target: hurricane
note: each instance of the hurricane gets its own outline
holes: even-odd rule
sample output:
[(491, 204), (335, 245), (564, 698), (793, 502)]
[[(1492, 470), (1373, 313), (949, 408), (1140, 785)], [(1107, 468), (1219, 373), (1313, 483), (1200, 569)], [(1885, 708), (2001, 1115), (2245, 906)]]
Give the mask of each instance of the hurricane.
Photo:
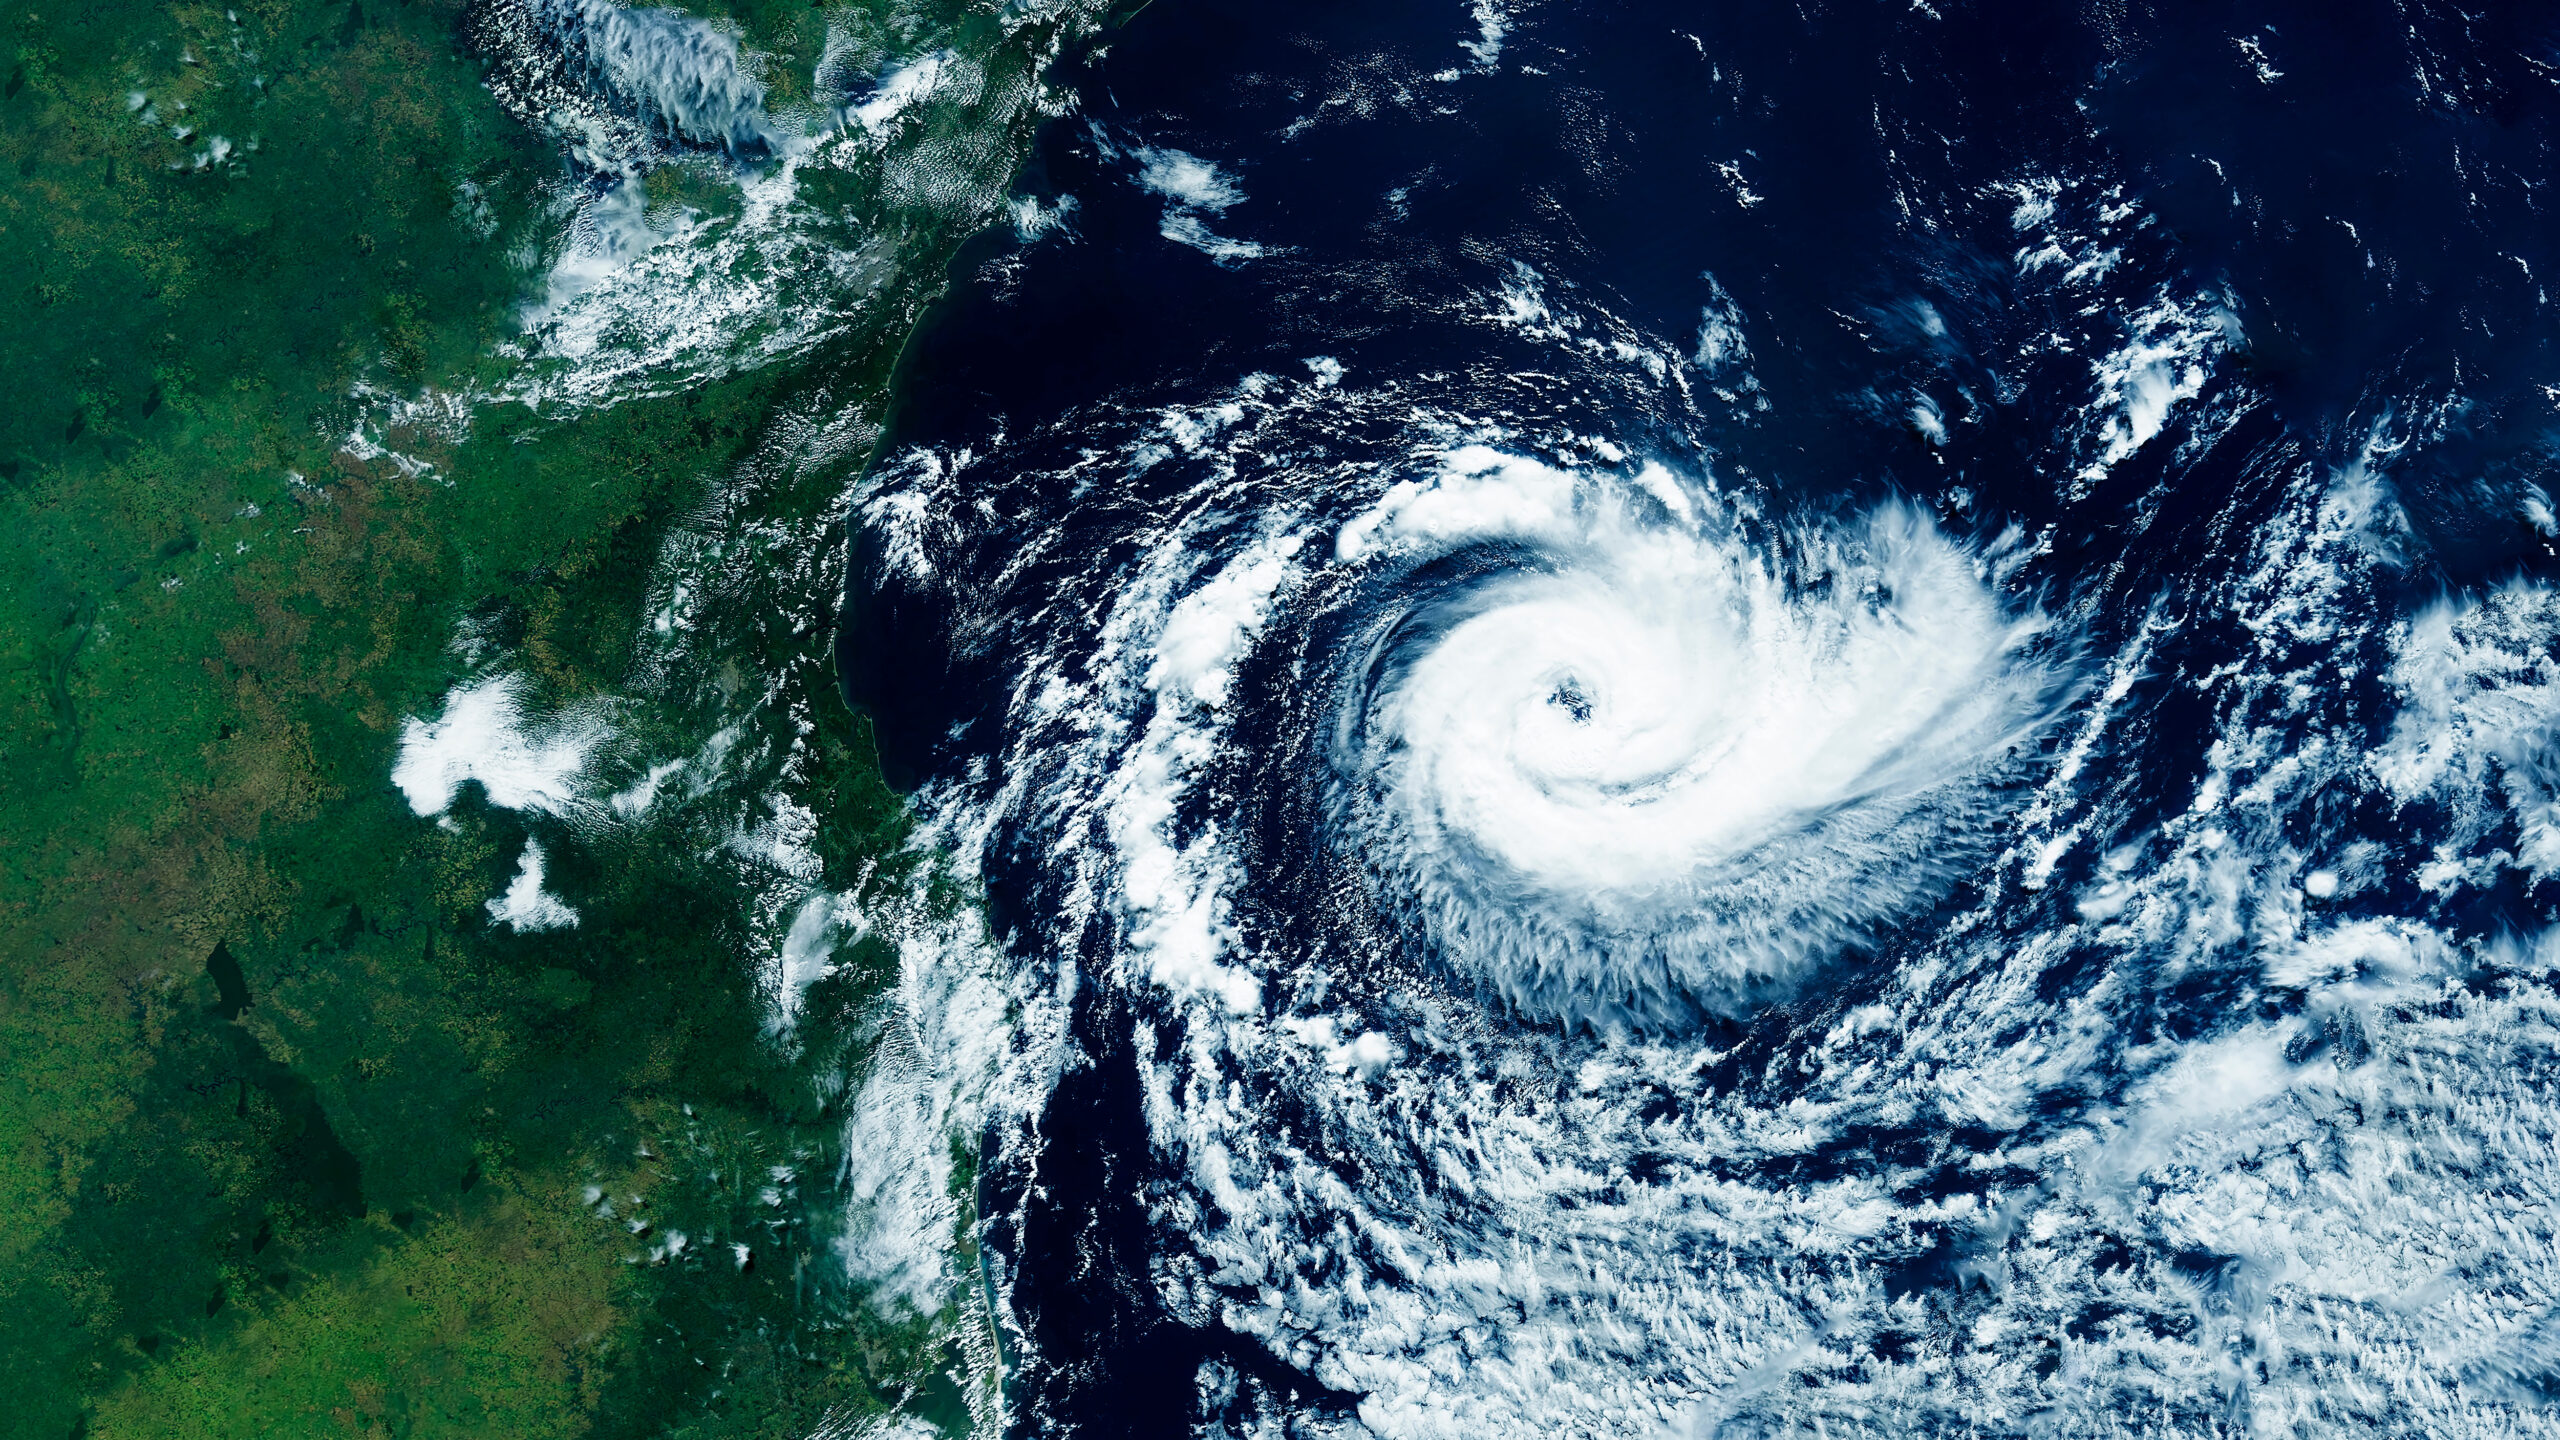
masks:
[(859, 484), (839, 666), (939, 854), (980, 882), (1010, 1027), (990, 1075), (976, 1268), (1005, 1339), (1012, 1424), (1044, 1435), (1506, 1436), (2551, 1434), (2560, 891), (2553, 891), (2554, 449), (2547, 26), (2443, 10), (1839, 7), (1476, 5), (1251, 10), (1159, 5), (1059, 71), (1076, 104), (1045, 131), (1005, 231), (980, 238), (900, 360), (900, 401)]
[(2026, 746), (2051, 716), (2060, 679), (2039, 612), (2010, 613), (1969, 552), (1904, 504), (1791, 535), (1748, 524), (1724, 502), (1651, 464), (1608, 486), (1481, 447), (1462, 448), (1430, 480), (1401, 482), (1336, 535), (1334, 556), (1367, 572), (1349, 588), (1383, 592), (1343, 649), (1327, 838), (1368, 869), (1376, 901), (1431, 953), (1523, 1012), (1598, 1022), (1663, 1022), (1700, 1007), (1727, 1012), (1869, 940), (1878, 928), (1935, 899), (1981, 848)]

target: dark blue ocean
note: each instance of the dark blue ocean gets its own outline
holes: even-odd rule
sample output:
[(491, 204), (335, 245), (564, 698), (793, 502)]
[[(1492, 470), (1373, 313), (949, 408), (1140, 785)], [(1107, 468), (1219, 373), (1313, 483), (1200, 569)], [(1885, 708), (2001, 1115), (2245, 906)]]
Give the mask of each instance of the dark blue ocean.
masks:
[(2436, 4), (1296, 4), (1155, 0), (1070, 60), (1008, 226), (973, 241), (901, 364), (898, 405), (865, 485), (840, 660), (894, 775), (945, 834), (972, 836), (1023, 1028), (977, 1196), (1016, 1429), (1045, 1436), (2516, 1435), (2560, 1428), (2560, 591), (2560, 357), (2553, 344), (2560, 9)]

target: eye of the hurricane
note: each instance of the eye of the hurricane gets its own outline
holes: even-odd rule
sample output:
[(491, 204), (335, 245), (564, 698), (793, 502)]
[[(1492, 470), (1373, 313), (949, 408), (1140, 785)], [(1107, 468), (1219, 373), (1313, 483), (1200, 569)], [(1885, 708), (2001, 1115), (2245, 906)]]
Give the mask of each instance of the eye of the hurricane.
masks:
[[(2049, 721), (2067, 686), (2039, 614), (2001, 602), (1964, 548), (1905, 506), (1888, 506), (1855, 523), (1774, 537), (1721, 516), (1673, 515), (1521, 461), (1504, 470), (1444, 477), (1346, 528), (1342, 553), (1378, 567), (1370, 650), (1347, 659), (1328, 810), (1335, 844), (1366, 877), (1382, 912), (1423, 951), (1504, 1003), (1539, 1017), (1647, 1029), (1750, 1006), (1932, 903), (1982, 858), (2030, 734)], [(1519, 564), (1433, 565), (1470, 545), (1518, 551)]]
[(1588, 724), (1592, 719), (1593, 705), (1577, 680), (1568, 675), (1556, 683), (1548, 698), (1548, 703), (1564, 711), (1577, 724)]

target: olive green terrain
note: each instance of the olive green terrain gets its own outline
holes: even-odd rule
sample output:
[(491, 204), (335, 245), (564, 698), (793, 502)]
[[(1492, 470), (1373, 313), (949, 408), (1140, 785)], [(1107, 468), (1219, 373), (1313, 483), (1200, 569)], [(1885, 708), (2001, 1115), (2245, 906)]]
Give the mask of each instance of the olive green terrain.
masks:
[[(796, 1039), (775, 1040), (754, 962), (754, 889), (718, 843), (767, 788), (814, 809), (828, 886), (912, 875), (904, 815), (826, 669), (838, 504), (863, 447), (795, 462), (774, 441), (779, 418), (878, 414), (897, 347), (978, 213), (903, 218), (904, 287), (816, 358), (567, 417), (490, 400), (456, 433), (401, 430), (367, 395), (498, 393), (521, 306), (538, 282), (556, 148), (495, 108), (448, 0), (239, 0), (238, 8), (154, 0), (18, 0), (0, 39), (0, 967), (0, 1436), (800, 1435), (895, 1404), (962, 1428), (972, 1406), (948, 1353), (949, 1317), (892, 1316), (848, 1292), (828, 1257), (844, 1070), (894, 953), (869, 940), (812, 995)], [(733, 588), (725, 657), (819, 723), (725, 792), (646, 824), (583, 829), (494, 807), (470, 785), (442, 823), (415, 815), (388, 780), (401, 730), (465, 674), (456, 627), (495, 639), (545, 706), (622, 693), (621, 728), (674, 754), (700, 739), (734, 674), (628, 696), (637, 636), (668, 541), (741, 473), (760, 477), (730, 511), (795, 525), (818, 564)], [(778, 97), (805, 91), (826, 13), (778, 3), (735, 12)], [(519, 936), (489, 917), (531, 832), (582, 922)], [(992, 200), (1036, 115), (983, 114)], [(371, 414), (410, 463), (342, 443)], [(997, 44), (991, 23), (950, 6), (957, 43)]]

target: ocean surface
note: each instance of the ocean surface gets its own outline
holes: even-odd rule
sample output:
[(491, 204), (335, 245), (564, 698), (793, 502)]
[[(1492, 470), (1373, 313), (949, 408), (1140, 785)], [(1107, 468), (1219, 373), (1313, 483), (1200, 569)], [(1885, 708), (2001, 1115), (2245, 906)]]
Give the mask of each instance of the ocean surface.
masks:
[(898, 408), (853, 508), (861, 530), (839, 658), (936, 842), (984, 881), (1008, 1020), (977, 1196), (1017, 1430), (1075, 1436), (2512, 1435), (2560, 1431), (2560, 886), (2560, 358), (2552, 347), (2560, 16), (2541, 6), (2378, 3), (1239, 4), (1159, 0), (1052, 76), (1076, 101), (1044, 128), (1005, 229), (974, 241), (902, 363)]

